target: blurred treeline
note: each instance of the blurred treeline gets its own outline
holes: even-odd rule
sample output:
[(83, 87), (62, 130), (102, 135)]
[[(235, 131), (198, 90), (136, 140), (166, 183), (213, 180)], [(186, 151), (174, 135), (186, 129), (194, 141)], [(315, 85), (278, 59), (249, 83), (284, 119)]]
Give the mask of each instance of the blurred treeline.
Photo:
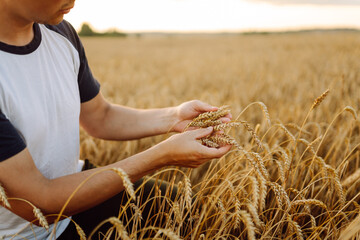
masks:
[(125, 37), (128, 35), (122, 32), (117, 31), (116, 29), (112, 29), (105, 32), (98, 32), (94, 31), (88, 23), (83, 23), (79, 32), (78, 31), (79, 36), (101, 36), (118, 37)]

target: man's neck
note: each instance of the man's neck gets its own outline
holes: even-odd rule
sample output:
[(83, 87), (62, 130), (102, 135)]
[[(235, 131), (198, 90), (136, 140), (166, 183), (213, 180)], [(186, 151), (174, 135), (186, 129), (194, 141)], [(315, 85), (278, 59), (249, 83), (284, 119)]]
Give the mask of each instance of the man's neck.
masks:
[(9, 45), (22, 46), (26, 45), (31, 42), (34, 36), (33, 27), (34, 23), (21, 18), (20, 16), (13, 14), (10, 7), (5, 4), (6, 1), (0, 1), (0, 41)]

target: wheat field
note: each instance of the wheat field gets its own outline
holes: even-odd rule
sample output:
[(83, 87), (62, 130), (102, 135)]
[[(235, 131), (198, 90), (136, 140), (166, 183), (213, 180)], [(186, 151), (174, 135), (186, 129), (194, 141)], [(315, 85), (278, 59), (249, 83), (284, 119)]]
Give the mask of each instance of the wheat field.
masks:
[[(178, 182), (182, 196), (172, 204), (172, 209), (164, 216), (167, 220), (156, 233), (155, 238), (184, 239), (339, 239), (357, 238), (359, 206), (360, 124), (358, 116), (360, 107), (360, 34), (339, 32), (335, 33), (314, 33), (236, 36), (180, 36), (109, 39), (84, 38), (83, 42), (94, 74), (101, 83), (103, 94), (113, 102), (133, 107), (144, 108), (173, 106), (192, 99), (198, 99), (217, 106), (229, 105), (234, 120), (246, 122), (248, 127), (231, 128), (228, 133), (238, 144), (229, 154), (193, 170), (168, 168), (155, 174), (155, 178), (165, 178), (173, 184)], [(126, 142), (109, 142), (93, 139), (81, 131), (81, 157), (89, 159), (99, 165), (115, 162), (148, 148), (169, 136), (167, 135)], [(193, 222), (192, 228), (185, 228), (181, 224), (188, 209)], [(133, 238), (138, 233), (145, 230), (137, 229), (126, 234)], [(145, 229), (151, 229), (155, 226), (145, 226)], [(328, 89), (327, 96), (321, 96)], [(257, 145), (256, 137), (262, 146)], [(264, 114), (266, 107), (269, 115)]]
[[(198, 99), (216, 106), (229, 106), (222, 108), (232, 112), (233, 120), (232, 124), (216, 126), (217, 130), (225, 129), (221, 136), (203, 140), (204, 144), (215, 146), (227, 143), (233, 145), (232, 150), (220, 159), (215, 159), (196, 169), (189, 169), (169, 167), (159, 170), (151, 178), (169, 181), (171, 185), (178, 185), (179, 193), (175, 200), (160, 196), (155, 201), (162, 201), (171, 207), (159, 210), (155, 220), (139, 227), (142, 209), (137, 203), (140, 192), (134, 192), (122, 169), (114, 169), (123, 179), (132, 201), (121, 207), (123, 211), (129, 208), (134, 212), (132, 226), (122, 226), (122, 215), (106, 220), (115, 226), (101, 239), (109, 239), (112, 232), (116, 232), (117, 239), (144, 239), (149, 237), (155, 239), (360, 239), (360, 180), (360, 57), (360, 33), (338, 32), (224, 36), (158, 36), (118, 38), (82, 38), (93, 73), (100, 83), (103, 95), (112, 102), (132, 107), (149, 108), (173, 106), (192, 99)], [(95, 139), (80, 130), (81, 158), (90, 160), (97, 165), (104, 165), (115, 162), (142, 151), (167, 138), (169, 134), (134, 141), (114, 142)], [(205, 119), (198, 120), (194, 123), (201, 127), (205, 120), (216, 123), (218, 116), (211, 118), (209, 113)], [(34, 205), (34, 214), (45, 227), (46, 221), (39, 210)], [(8, 204), (5, 194), (0, 185), (0, 196), (3, 204)], [(83, 235), (81, 229), (77, 227), (81, 239), (91, 238)]]

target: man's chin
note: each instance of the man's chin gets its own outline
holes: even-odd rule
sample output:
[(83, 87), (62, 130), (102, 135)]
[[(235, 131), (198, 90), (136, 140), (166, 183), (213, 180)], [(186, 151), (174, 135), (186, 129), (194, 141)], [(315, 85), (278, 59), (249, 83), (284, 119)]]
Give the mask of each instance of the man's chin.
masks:
[(62, 22), (63, 20), (63, 15), (60, 16), (56, 18), (44, 21), (37, 21), (37, 23), (41, 24), (56, 25)]

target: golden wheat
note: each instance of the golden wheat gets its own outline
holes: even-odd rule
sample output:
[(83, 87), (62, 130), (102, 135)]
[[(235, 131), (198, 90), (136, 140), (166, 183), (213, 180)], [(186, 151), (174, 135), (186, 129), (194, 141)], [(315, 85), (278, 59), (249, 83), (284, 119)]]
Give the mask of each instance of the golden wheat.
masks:
[(10, 203), (9, 205), (8, 199), (6, 195), (5, 191), (1, 184), (0, 185), (0, 199), (3, 204), (8, 208), (11, 208)]
[[(231, 144), (235, 147), (224, 157), (193, 170), (189, 176), (193, 193), (190, 217), (194, 220), (190, 229), (184, 225), (167, 223), (158, 227), (175, 233), (181, 239), (248, 239), (252, 236), (257, 239), (339, 239), (341, 231), (349, 224), (346, 219), (353, 220), (358, 214), (360, 182), (349, 178), (360, 165), (360, 157), (358, 150), (360, 124), (357, 118), (359, 105), (359, 87), (358, 75), (360, 64), (355, 60), (360, 57), (358, 34), (349, 33), (331, 34), (309, 34), (221, 37), (189, 37), (122, 39), (86, 39), (85, 44), (89, 52), (89, 61), (95, 73), (102, 82), (102, 93), (117, 103), (142, 108), (176, 105), (189, 99), (197, 98), (214, 105), (230, 104), (234, 114), (240, 113), (232, 122), (246, 121), (254, 133), (243, 134), (238, 126), (221, 126), (220, 119), (230, 113), (228, 106), (219, 116), (220, 110), (204, 114), (192, 123), (192, 127), (214, 126), (214, 134), (217, 138), (218, 144), (208, 138), (199, 140), (205, 145), (217, 148), (223, 145)], [(81, 157), (91, 159), (100, 165), (115, 162), (144, 150), (165, 139), (167, 135), (126, 142), (107, 142), (90, 137), (81, 131)], [(187, 211), (184, 183), (174, 207), (183, 220)], [(235, 220), (239, 213), (239, 202), (241, 211), (246, 211), (254, 227), (254, 235), (248, 232), (244, 216), (240, 225)], [(160, 176), (174, 184), (179, 181), (185, 182), (184, 176), (178, 176), (176, 170)], [(290, 201), (290, 210), (273, 206), (277, 201), (273, 189), (277, 189), (283, 205), (287, 205), (284, 189)], [(348, 111), (356, 120), (339, 117), (336, 122), (330, 124), (335, 112)], [(331, 92), (326, 91), (312, 103), (314, 97), (319, 90), (329, 88)], [(96, 45), (99, 41), (105, 42), (102, 48)], [(173, 217), (171, 207), (167, 222)], [(157, 238), (167, 238), (160, 231)], [(260, 106), (261, 112), (250, 106)], [(152, 227), (148, 221), (143, 228)], [(229, 198), (229, 187), (234, 196)], [(216, 202), (222, 202), (222, 211)], [(356, 228), (349, 234), (356, 234)], [(176, 174), (176, 182), (171, 179)]]
[(123, 184), (126, 190), (129, 194), (131, 198), (135, 201), (136, 199), (135, 193), (133, 185), (126, 172), (120, 168), (111, 168), (111, 170), (115, 172), (120, 176), (123, 181)]
[(316, 98), (311, 108), (312, 109), (316, 108), (326, 97), (330, 91), (328, 88), (326, 91), (321, 94), (318, 98)]

